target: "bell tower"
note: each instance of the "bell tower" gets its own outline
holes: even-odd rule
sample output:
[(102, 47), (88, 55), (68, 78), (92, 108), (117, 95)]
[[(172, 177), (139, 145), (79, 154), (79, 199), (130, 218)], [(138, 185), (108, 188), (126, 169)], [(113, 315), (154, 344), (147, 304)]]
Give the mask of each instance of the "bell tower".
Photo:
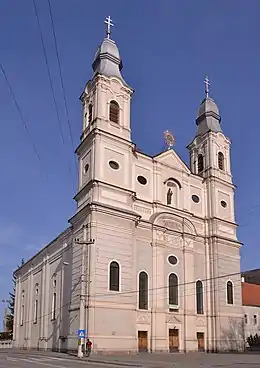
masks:
[(209, 81), (207, 77), (205, 79), (205, 97), (201, 103), (198, 112), (196, 120), (197, 129), (196, 136), (188, 147), (190, 154), (190, 164), (192, 173), (197, 174), (205, 178), (212, 176), (218, 177), (228, 182), (232, 182), (230, 162), (230, 141), (223, 133), (221, 125), (221, 118), (218, 107), (214, 100), (209, 95)]
[(222, 218), (228, 221), (234, 222), (234, 187), (232, 180), (230, 161), (230, 149), (231, 141), (223, 134), (221, 123), (221, 118), (218, 107), (214, 100), (209, 95), (209, 81), (207, 77), (205, 79), (205, 97), (199, 107), (196, 120), (197, 130), (195, 138), (188, 146), (190, 153), (190, 165), (192, 173), (204, 177), (208, 193), (209, 202), (208, 209), (208, 217), (215, 217)]
[(83, 106), (83, 132), (81, 138), (82, 141), (93, 129), (97, 128), (110, 133), (127, 140), (131, 140), (130, 117), (130, 101), (133, 90), (124, 80), (121, 73), (123, 66), (116, 43), (110, 38), (112, 23), (110, 16), (105, 21), (107, 26), (106, 33), (106, 37), (101, 44), (96, 52), (92, 66), (93, 70), (93, 77), (87, 84), (80, 98)]
[[(107, 168), (106, 155), (111, 155), (110, 162), (115, 161), (119, 162), (121, 156), (128, 152), (131, 145), (130, 110), (131, 97), (133, 93), (133, 89), (127, 84), (122, 75), (123, 64), (116, 43), (110, 38), (112, 23), (111, 18), (107, 17), (105, 22), (107, 27), (106, 30), (106, 36), (96, 51), (92, 65), (93, 71), (92, 79), (88, 81), (84, 90), (80, 97), (83, 109), (83, 129), (80, 139), (81, 141), (76, 151), (79, 163), (79, 180), (78, 193), (75, 197), (79, 211), (85, 204), (98, 200), (98, 191), (96, 187), (96, 183), (101, 181), (106, 182), (111, 172), (106, 172)], [(113, 170), (113, 180), (117, 172), (118, 176), (122, 175), (122, 171), (118, 170)], [(116, 154), (116, 151), (121, 149), (122, 152)], [(123, 167), (123, 161), (120, 166)]]

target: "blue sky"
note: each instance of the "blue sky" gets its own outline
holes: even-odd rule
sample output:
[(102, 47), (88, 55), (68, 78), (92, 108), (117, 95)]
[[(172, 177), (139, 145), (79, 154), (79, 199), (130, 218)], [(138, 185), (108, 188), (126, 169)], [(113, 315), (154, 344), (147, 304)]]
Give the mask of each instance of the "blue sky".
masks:
[[(204, 76), (209, 75), (211, 86), (211, 94), (220, 108), (224, 133), (232, 140), (232, 169), (235, 183), (238, 187), (236, 194), (236, 218), (240, 225), (239, 238), (245, 244), (242, 250), (242, 269), (259, 267), (259, 252), (258, 230), (260, 214), (258, 145), (260, 129), (258, 111), (260, 99), (259, 91), (260, 33), (259, 24), (260, 2), (256, 0), (248, 2), (236, 0), (223, 1), (193, 0), (172, 1), (146, 0), (120, 1), (52, 0), (52, 5), (70, 120), (75, 148), (78, 143), (82, 124), (81, 104), (78, 99), (86, 83), (91, 77), (93, 56), (104, 35), (104, 18), (110, 14), (115, 24), (111, 35), (119, 47), (124, 66), (123, 73), (125, 80), (136, 90), (132, 102), (132, 136), (138, 147), (150, 154), (160, 151), (163, 146), (163, 131), (169, 129), (176, 137), (176, 152), (188, 163), (188, 152), (186, 146), (194, 136), (196, 111), (204, 95)], [(0, 119), (1, 123), (0, 146), (1, 179), (0, 184), (0, 244), (1, 248), (0, 275), (0, 300), (7, 298), (11, 285), (11, 273), (22, 257), (27, 258), (52, 239), (67, 226), (67, 221), (75, 209), (74, 197), (77, 180), (77, 176), (60, 83), (47, 0), (36, 0), (44, 35), (44, 39), (60, 113), (65, 140), (63, 145), (54, 106), (32, 1), (2, 0), (0, 15), (0, 60), (3, 65), (42, 161), (37, 160), (2, 74), (0, 77)]]

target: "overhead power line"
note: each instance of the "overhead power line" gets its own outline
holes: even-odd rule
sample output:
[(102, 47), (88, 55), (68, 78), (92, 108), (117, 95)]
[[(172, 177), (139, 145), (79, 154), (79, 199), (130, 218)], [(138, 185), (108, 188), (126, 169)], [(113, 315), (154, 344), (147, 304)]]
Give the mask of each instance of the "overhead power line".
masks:
[[(135, 293), (136, 295), (139, 291), (139, 289), (137, 290), (122, 292), (117, 292), (113, 294), (109, 293), (100, 294), (96, 294), (90, 295), (91, 298), (111, 296), (118, 297), (118, 295), (131, 294)], [(219, 279), (233, 276), (242, 274), (240, 272), (238, 273), (231, 273), (216, 277), (206, 278), (200, 281), (210, 281), (215, 279)], [(207, 294), (213, 292), (222, 291), (222, 286), (218, 285), (220, 287), (214, 288), (213, 289), (213, 290), (208, 291)], [(168, 284), (167, 286), (147, 289), (149, 290), (148, 291), (165, 289), (169, 287)], [(40, 316), (39, 315), (39, 320), (50, 315), (54, 312), (52, 311)], [(180, 286), (187, 285), (196, 283), (196, 281), (190, 281), (192, 282), (182, 283), (177, 286)], [(70, 299), (70, 301), (62, 305), (62, 309), (63, 308), (72, 304), (73, 303)], [(188, 297), (194, 295), (196, 295), (196, 292), (191, 292), (193, 293), (188, 293), (184, 296)], [(35, 319), (31, 320), (23, 321), (25, 323), (33, 323)], [(167, 300), (167, 296), (166, 298), (161, 298), (157, 300)], [(73, 296), (75, 297), (80, 297), (80, 293)], [(233, 283), (242, 283), (240, 282), (242, 281), (238, 280)], [(56, 311), (60, 310), (60, 306), (55, 309), (55, 311)], [(124, 304), (134, 304), (132, 303), (126, 303), (124, 300)]]
[(73, 153), (74, 151), (74, 146), (72, 130), (70, 121), (69, 116), (68, 107), (67, 103), (65, 90), (62, 72), (60, 58), (58, 49), (58, 45), (57, 40), (55, 28), (54, 21), (51, 4), (50, 0), (48, 0), (49, 9), (50, 19), (51, 17), (52, 30), (54, 41), (56, 54), (58, 63), (59, 71), (60, 78), (63, 95), (64, 105), (65, 105), (65, 109), (69, 131), (70, 139), (72, 147)]
[(0, 66), (2, 73), (4, 77), (9, 90), (11, 94), (16, 107), (19, 114), (24, 128), (26, 132), (33, 147), (34, 152), (39, 162), (41, 163), (41, 159), (40, 155), (38, 151), (31, 135), (28, 127), (26, 122), (24, 118), (20, 107), (14, 93), (7, 76), (3, 65), (0, 61)]
[(61, 137), (63, 144), (65, 143), (64, 138), (63, 132), (62, 130), (62, 126), (59, 114), (58, 108), (57, 101), (55, 97), (54, 89), (52, 79), (49, 65), (47, 55), (45, 46), (43, 38), (43, 35), (40, 22), (36, 4), (35, 0), (33, 0), (34, 9), (38, 27), (39, 33), (41, 40), (45, 62), (47, 69), (48, 76), (52, 93), (53, 100), (56, 113), (59, 127)]
[[(47, 68), (48, 78), (49, 80), (52, 93), (52, 96), (56, 113), (61, 139), (64, 147), (65, 147), (65, 141), (59, 111), (54, 89), (50, 68), (49, 64), (45, 45), (43, 35), (42, 29), (38, 12), (36, 2), (37, 1), (33, 0), (34, 9), (38, 27), (40, 37), (43, 50), (44, 57), (46, 66)], [(69, 163), (69, 170), (70, 174), (72, 177), (72, 183), (73, 189), (75, 192), (75, 186), (72, 169), (71, 170), (71, 166)]]

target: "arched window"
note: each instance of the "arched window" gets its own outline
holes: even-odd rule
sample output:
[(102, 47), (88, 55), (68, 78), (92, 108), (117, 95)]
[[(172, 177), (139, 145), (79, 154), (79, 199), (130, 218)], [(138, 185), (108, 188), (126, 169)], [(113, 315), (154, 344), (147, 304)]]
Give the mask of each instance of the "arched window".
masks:
[(171, 305), (178, 306), (178, 279), (176, 274), (172, 273), (169, 276), (169, 304)]
[(204, 161), (203, 156), (204, 155), (200, 154), (198, 156), (198, 173), (201, 173), (203, 171), (204, 167)]
[(146, 272), (143, 271), (139, 273), (139, 309), (143, 309), (147, 310), (148, 308), (148, 276)]
[(93, 107), (91, 103), (88, 107), (88, 123), (91, 123), (93, 118)]
[(116, 261), (112, 261), (110, 264), (109, 273), (109, 290), (114, 291), (119, 291), (119, 277), (120, 269), (119, 265)]
[(54, 292), (52, 298), (52, 318), (50, 319), (55, 320), (56, 320), (56, 316), (57, 304), (57, 296), (56, 292)]
[(202, 314), (204, 313), (203, 302), (203, 286), (202, 281), (198, 280), (196, 283), (196, 300), (197, 310), (197, 314)]
[(232, 306), (233, 302), (233, 285), (231, 281), (228, 281), (227, 284), (227, 304), (231, 304)]
[(24, 318), (25, 306), (24, 308), (25, 298), (24, 291), (23, 289), (22, 294), (21, 307), (20, 322), (20, 326), (23, 326)]
[(116, 101), (112, 101), (110, 102), (109, 115), (109, 120), (115, 123), (119, 123), (119, 106), (117, 102)]
[(218, 167), (220, 170), (224, 170), (224, 156), (222, 152), (219, 152), (218, 155)]

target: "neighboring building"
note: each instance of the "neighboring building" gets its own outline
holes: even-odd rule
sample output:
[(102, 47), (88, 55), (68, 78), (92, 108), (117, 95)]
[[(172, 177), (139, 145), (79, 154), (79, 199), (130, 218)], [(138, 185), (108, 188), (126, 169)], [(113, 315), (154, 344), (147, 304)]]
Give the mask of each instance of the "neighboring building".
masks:
[(260, 268), (255, 270), (248, 271), (242, 273), (242, 299), (244, 315), (245, 339), (250, 335), (254, 336), (256, 334), (260, 335)]
[(92, 79), (88, 82), (81, 96), (83, 111), (83, 130), (80, 144), (76, 151), (79, 162), (79, 187), (76, 195), (77, 211), (70, 221), (71, 227), (16, 271), (17, 278), (14, 339), (17, 347), (36, 347), (46, 349), (77, 349), (77, 330), (84, 327), (93, 343), (93, 351), (150, 351), (241, 350), (244, 345), (244, 336), (241, 330), (244, 316), (241, 297), (240, 254), (241, 243), (237, 240), (234, 210), (234, 195), (235, 187), (232, 181), (230, 158), (230, 141), (221, 130), (219, 109), (208, 93), (208, 85), (206, 80), (206, 95), (199, 107), (196, 121), (197, 131), (188, 147), (190, 154), (190, 168), (185, 164), (172, 148), (151, 157), (137, 150), (131, 139), (130, 108), (133, 90), (121, 76), (122, 63), (116, 43), (107, 37), (102, 43), (95, 54)]
[(255, 269), (247, 271), (241, 273), (241, 275), (244, 283), (245, 282), (251, 284), (256, 284), (260, 285), (260, 269)]

